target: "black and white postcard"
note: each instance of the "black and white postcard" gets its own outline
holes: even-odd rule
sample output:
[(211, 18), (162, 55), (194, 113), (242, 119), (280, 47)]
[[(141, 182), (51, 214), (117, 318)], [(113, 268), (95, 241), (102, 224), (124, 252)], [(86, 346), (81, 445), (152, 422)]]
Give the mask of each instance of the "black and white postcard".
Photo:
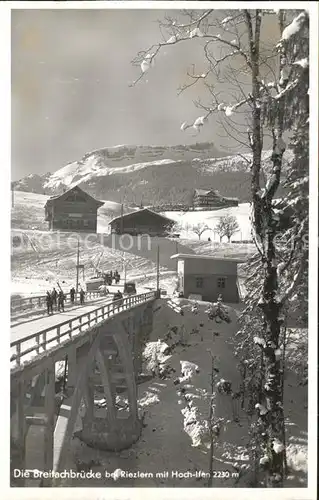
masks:
[(2, 260), (3, 379), (2, 485), (9, 498), (54, 498), (56, 487), (61, 498), (125, 499), (149, 496), (156, 498), (266, 498), (314, 500), (316, 479), (317, 405), (318, 111), (318, 8), (317, 2), (172, 2), (42, 1), (38, 2), (2, 2), (0, 7), (2, 128), (3, 222)]

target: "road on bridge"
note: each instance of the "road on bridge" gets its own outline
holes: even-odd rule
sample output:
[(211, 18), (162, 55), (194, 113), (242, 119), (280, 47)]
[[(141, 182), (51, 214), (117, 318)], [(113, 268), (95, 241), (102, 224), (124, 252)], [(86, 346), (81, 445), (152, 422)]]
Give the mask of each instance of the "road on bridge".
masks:
[(106, 297), (89, 305), (80, 306), (73, 309), (67, 310), (64, 312), (57, 312), (50, 316), (43, 316), (32, 321), (12, 326), (11, 329), (10, 342), (17, 341), (46, 329), (53, 327), (58, 324), (68, 320), (74, 319), (83, 314), (91, 312), (104, 304), (112, 302), (112, 296), (110, 297)]

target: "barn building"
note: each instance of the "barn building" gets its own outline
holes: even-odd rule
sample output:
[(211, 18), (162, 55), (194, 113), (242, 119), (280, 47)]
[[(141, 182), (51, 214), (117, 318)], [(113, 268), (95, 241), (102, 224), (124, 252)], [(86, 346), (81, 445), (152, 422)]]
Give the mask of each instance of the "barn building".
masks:
[(178, 291), (183, 293), (183, 297), (187, 298), (191, 295), (199, 295), (203, 301), (215, 302), (220, 294), (224, 302), (233, 303), (238, 303), (240, 299), (239, 292), (237, 272), (237, 264), (243, 262), (242, 260), (194, 254), (177, 254), (170, 257), (177, 260)]
[(211, 190), (199, 189), (195, 189), (193, 197), (193, 207), (196, 208), (207, 208), (205, 209), (233, 206), (238, 206), (239, 202), (237, 198), (230, 198), (222, 196), (217, 190), (209, 189)]
[(49, 224), (49, 230), (75, 231), (90, 232), (96, 232), (97, 228), (97, 211), (104, 203), (95, 199), (79, 187), (76, 186), (57, 196), (53, 196), (49, 198), (45, 206), (45, 219)]
[(147, 234), (150, 236), (163, 236), (165, 237), (174, 225), (176, 222), (168, 218), (147, 208), (146, 208), (114, 218), (109, 224), (112, 233), (121, 234), (129, 234), (133, 236)]

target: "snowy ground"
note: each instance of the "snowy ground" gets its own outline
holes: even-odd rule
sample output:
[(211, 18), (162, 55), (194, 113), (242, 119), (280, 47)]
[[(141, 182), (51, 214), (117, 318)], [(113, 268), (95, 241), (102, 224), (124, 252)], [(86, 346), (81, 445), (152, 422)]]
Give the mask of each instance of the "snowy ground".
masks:
[[(75, 272), (77, 248), (77, 240), (75, 235), (71, 236), (67, 233), (49, 233), (41, 231), (13, 230), (12, 235), (21, 238), (21, 234), (24, 239), (23, 245), (12, 249), (11, 288), (11, 293), (30, 294), (37, 294), (45, 292), (48, 288), (55, 286), (58, 280), (63, 288), (69, 289), (75, 282)], [(84, 265), (84, 276), (80, 270), (80, 285), (84, 286), (84, 281), (95, 273), (95, 267), (100, 257), (99, 266), (105, 270), (118, 269), (123, 277), (123, 252), (103, 246), (94, 235), (88, 245), (84, 240), (80, 240), (80, 263)], [(156, 271), (155, 263), (142, 257), (126, 253), (126, 260), (127, 278), (143, 277), (148, 274)], [(162, 269), (164, 273), (167, 269)]]
[[(210, 348), (218, 359), (219, 376), (232, 381), (235, 387), (238, 382), (238, 375), (231, 348), (227, 342), (237, 330), (236, 318), (241, 306), (229, 308), (233, 321), (228, 325), (212, 323), (205, 312), (207, 304), (202, 303), (198, 315), (191, 314), (189, 303), (185, 301), (184, 317), (180, 314), (178, 305), (169, 303), (169, 299), (160, 301), (160, 308), (154, 313), (154, 330), (150, 341), (164, 340), (165, 335), (172, 326), (177, 326), (178, 333), (182, 332), (188, 346), (177, 346), (166, 361), (177, 372), (164, 380), (156, 377), (150, 382), (145, 382), (139, 386), (139, 407), (145, 411), (145, 426), (141, 438), (131, 449), (118, 453), (102, 453), (81, 445), (78, 439), (74, 439), (73, 448), (78, 461), (87, 462), (93, 457), (99, 464), (93, 468), (112, 472), (118, 468), (128, 471), (152, 472), (154, 476), (150, 479), (119, 480), (115, 482), (111, 479), (94, 483), (92, 479), (84, 484), (75, 483), (71, 486), (119, 486), (204, 487), (205, 480), (156, 477), (156, 472), (171, 471), (208, 471), (208, 451), (205, 446), (193, 447), (191, 438), (183, 429), (182, 405), (173, 381), (180, 372), (180, 361), (189, 361), (198, 365), (200, 369), (189, 389), (195, 399), (204, 389), (209, 390), (211, 366)], [(61, 234), (58, 243), (56, 234), (47, 232), (43, 217), (43, 209), (46, 197), (29, 193), (16, 193), (17, 202), (12, 217), (13, 227), (12, 236), (24, 234), (25, 240), (33, 243), (24, 248), (12, 248), (12, 292), (23, 294), (42, 293), (60, 281), (63, 288), (68, 289), (75, 281), (76, 245), (70, 248), (67, 234)], [(298, 385), (299, 375), (288, 372), (285, 390), (286, 403), (288, 464), (291, 468), (287, 487), (306, 486), (307, 458), (307, 387)], [(232, 474), (246, 464), (248, 443), (246, 416), (231, 401), (228, 396), (218, 396), (216, 400), (216, 416), (222, 416), (229, 421), (215, 444), (214, 453), (214, 469)], [(210, 233), (206, 232), (200, 242), (193, 234), (182, 234), (176, 245), (189, 247), (189, 251), (218, 256), (222, 255), (243, 257), (255, 251), (253, 245), (221, 244), (206, 241)], [(100, 268), (122, 270), (123, 252), (105, 247), (95, 240), (90, 248), (80, 245), (81, 263), (85, 264), (85, 279), (94, 273), (94, 266), (101, 255)], [(250, 239), (248, 224), (248, 204), (213, 212), (180, 214), (172, 211), (167, 215), (184, 223), (194, 224), (203, 220), (211, 227), (215, 226), (216, 218), (229, 211), (238, 218), (242, 232), (241, 239)], [(156, 261), (143, 255), (134, 255), (128, 252), (124, 254), (127, 262), (127, 277), (135, 279), (142, 288), (154, 288), (156, 281)], [(175, 285), (175, 272), (162, 265), (159, 285), (171, 295)], [(223, 480), (215, 478), (212, 483), (217, 487), (248, 486), (251, 477), (248, 473), (239, 479), (234, 476)], [(208, 407), (207, 403), (199, 405), (202, 415), (208, 415)], [(167, 244), (166, 262), (175, 246)], [(293, 359), (300, 350), (299, 344), (291, 354)], [(108, 220), (105, 216), (100, 227), (106, 227)], [(44, 241), (49, 236), (50, 244), (46, 248)], [(239, 422), (234, 422), (234, 416), (239, 417)], [(80, 285), (84, 279), (80, 274)]]
[(232, 241), (251, 240), (251, 227), (249, 218), (250, 216), (250, 207), (249, 203), (243, 203), (238, 206), (212, 211), (201, 211), (179, 212), (170, 211), (164, 213), (164, 215), (178, 222), (183, 228), (180, 234), (180, 238), (194, 239), (198, 238), (191, 228), (199, 223), (205, 223), (210, 229), (210, 230), (203, 232), (202, 239), (207, 241), (209, 237), (213, 241), (219, 241), (218, 235), (214, 233), (214, 228), (216, 227), (221, 216), (230, 215), (236, 217), (240, 230), (232, 236)]
[[(12, 246), (12, 276), (11, 293), (20, 295), (41, 294), (56, 284), (57, 279), (67, 288), (74, 286), (77, 245), (77, 235), (73, 233), (56, 233), (47, 231), (47, 224), (44, 220), (44, 206), (48, 197), (43, 195), (16, 191), (15, 196), (15, 204), (12, 210), (12, 239), (22, 238), (23, 246)], [(95, 266), (101, 255), (99, 265), (103, 270), (118, 269), (123, 275), (123, 255), (127, 263), (127, 277), (140, 280), (145, 284), (154, 274), (156, 270), (156, 253), (157, 241), (152, 241), (152, 248), (150, 252), (143, 247), (133, 254), (134, 249), (124, 253), (116, 249), (105, 246), (97, 235), (90, 235), (89, 244), (80, 242), (80, 263), (85, 265), (85, 280), (95, 273)], [(172, 240), (161, 238), (160, 246), (161, 282), (168, 272), (172, 274), (176, 264), (169, 258), (176, 252), (192, 252), (218, 256), (232, 256), (240, 258), (245, 257), (255, 251), (254, 246), (250, 244), (238, 244), (220, 243), (216, 241), (207, 242), (208, 233), (204, 233), (201, 242), (194, 233), (189, 232), (181, 238)], [(244, 230), (248, 223), (248, 204), (244, 204), (237, 207), (211, 212), (190, 212), (184, 215), (177, 212), (168, 213), (173, 218), (191, 224), (203, 220), (210, 224), (217, 217), (225, 213), (233, 213), (242, 217)], [(98, 227), (98, 232), (108, 231), (108, 222), (111, 218), (110, 211), (116, 213), (119, 208), (119, 204), (112, 202), (106, 202), (106, 209), (99, 210)], [(84, 279), (80, 274), (81, 286)], [(242, 232), (242, 238), (246, 237), (246, 233)]]
[[(153, 353), (161, 347), (157, 340), (166, 341), (169, 346), (182, 336), (183, 342), (188, 345), (178, 345), (170, 355), (158, 355), (158, 359), (168, 367), (176, 370), (164, 380), (158, 377), (139, 385), (139, 406), (141, 411), (145, 412), (145, 425), (140, 440), (129, 449), (118, 453), (101, 452), (89, 448), (81, 443), (77, 438), (73, 439), (72, 450), (76, 463), (88, 463), (93, 459), (92, 471), (113, 472), (117, 469), (132, 472), (145, 472), (153, 474), (151, 478), (120, 479), (115, 482), (112, 478), (82, 482), (78, 480), (69, 486), (134, 487), (205, 487), (206, 478), (172, 478), (172, 471), (185, 472), (208, 471), (209, 451), (205, 444), (208, 437), (203, 431), (202, 438), (203, 443), (192, 447), (192, 438), (196, 437), (196, 429), (186, 426), (182, 413), (185, 403), (177, 392), (179, 386), (174, 384), (174, 380), (181, 374), (181, 360), (197, 364), (201, 371), (188, 384), (187, 389), (202, 418), (208, 418), (208, 403), (203, 398), (203, 391), (210, 391), (211, 351), (216, 357), (215, 366), (219, 371), (215, 383), (221, 378), (232, 381), (234, 392), (238, 386), (239, 378), (231, 347), (228, 342), (237, 330), (237, 317), (242, 306), (227, 307), (232, 320), (231, 324), (217, 324), (206, 315), (207, 303), (200, 303), (198, 314), (194, 315), (191, 311), (191, 302), (184, 299), (170, 299), (157, 301), (154, 309), (154, 328), (148, 352)], [(246, 414), (230, 396), (217, 394), (215, 402), (215, 418), (222, 417), (225, 424), (221, 428), (220, 437), (214, 442), (214, 471), (227, 471), (228, 478), (213, 478), (213, 487), (248, 487), (254, 475), (249, 468), (248, 451), (249, 444)], [(286, 396), (285, 407), (287, 422), (287, 445), (289, 476), (286, 483), (286, 487), (305, 487), (307, 471), (307, 413), (306, 388), (300, 386), (292, 373), (287, 374), (285, 392)], [(165, 336), (173, 326), (177, 327), (177, 335), (168, 341)], [(158, 472), (167, 472), (169, 477), (157, 477)], [(75, 467), (74, 461), (70, 459), (70, 467)], [(185, 315), (179, 314), (180, 305)], [(239, 470), (243, 471), (240, 477), (236, 477)]]

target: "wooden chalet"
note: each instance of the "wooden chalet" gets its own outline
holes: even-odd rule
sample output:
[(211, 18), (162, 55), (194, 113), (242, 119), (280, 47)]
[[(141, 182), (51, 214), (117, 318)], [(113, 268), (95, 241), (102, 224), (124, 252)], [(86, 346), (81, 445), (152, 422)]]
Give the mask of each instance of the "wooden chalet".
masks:
[(195, 189), (193, 199), (193, 204), (194, 208), (216, 208), (232, 206), (238, 206), (239, 202), (237, 198), (229, 198), (222, 196), (217, 190), (209, 189), (211, 190), (199, 189)]
[(57, 196), (53, 196), (49, 198), (45, 206), (45, 219), (49, 224), (49, 230), (75, 231), (90, 232), (96, 232), (97, 228), (97, 211), (104, 203), (95, 199), (79, 187), (76, 186)]
[(146, 234), (150, 236), (166, 236), (176, 222), (166, 217), (147, 208), (144, 208), (115, 218), (109, 223), (112, 233), (121, 234), (129, 234), (133, 236), (137, 235)]

